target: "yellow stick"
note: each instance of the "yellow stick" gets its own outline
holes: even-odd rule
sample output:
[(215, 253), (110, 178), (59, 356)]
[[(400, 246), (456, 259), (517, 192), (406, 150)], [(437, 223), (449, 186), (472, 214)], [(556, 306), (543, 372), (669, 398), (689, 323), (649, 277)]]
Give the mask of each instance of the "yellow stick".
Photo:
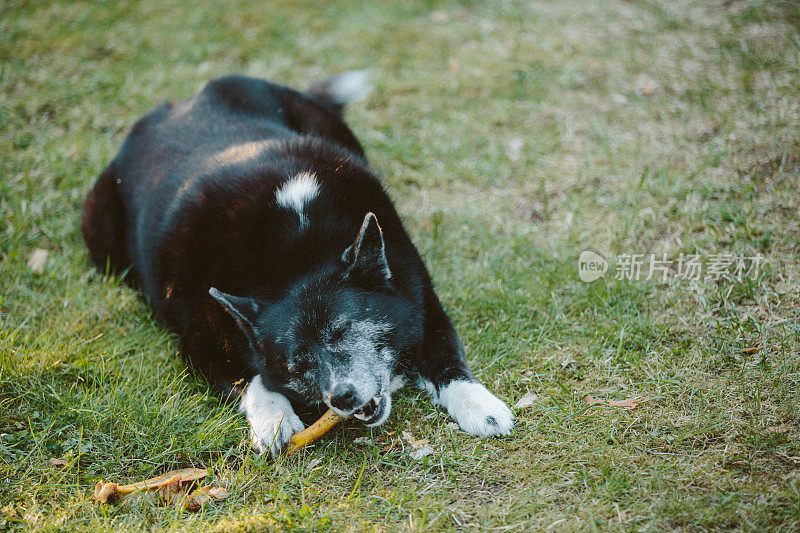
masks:
[(304, 430), (294, 435), (290, 439), (290, 446), (287, 450), (287, 455), (291, 454), (303, 447), (319, 439), (332, 428), (345, 419), (329, 409), (322, 417), (313, 424)]

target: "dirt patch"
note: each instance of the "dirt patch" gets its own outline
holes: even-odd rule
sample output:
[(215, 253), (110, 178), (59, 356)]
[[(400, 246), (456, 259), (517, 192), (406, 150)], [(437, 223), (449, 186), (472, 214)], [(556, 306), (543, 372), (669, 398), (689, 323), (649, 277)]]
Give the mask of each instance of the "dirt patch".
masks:
[(502, 478), (492, 478), (473, 476), (463, 476), (459, 478), (457, 488), (458, 500), (462, 502), (481, 504), (495, 503), (504, 499), (512, 490), (514, 483), (510, 480)]
[(778, 153), (771, 152), (763, 153), (756, 152), (743, 158), (748, 161), (737, 170), (740, 177), (749, 179), (761, 191), (772, 188), (789, 178), (797, 178), (800, 174), (800, 149), (795, 149)]

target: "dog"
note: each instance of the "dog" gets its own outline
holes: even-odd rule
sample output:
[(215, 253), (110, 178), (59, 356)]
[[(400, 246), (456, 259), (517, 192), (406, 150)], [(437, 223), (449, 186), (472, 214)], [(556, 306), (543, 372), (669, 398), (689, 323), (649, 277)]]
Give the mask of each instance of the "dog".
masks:
[(481, 437), (509, 435), (515, 420), (507, 405), (478, 382), (466, 364), (463, 347), (436, 294), (426, 268), (359, 143), (342, 118), (344, 106), (369, 92), (368, 72), (352, 70), (317, 83), (304, 92), (259, 79), (234, 75), (210, 81), (189, 100), (161, 105), (134, 124), (117, 155), (104, 170), (84, 202), (81, 229), (93, 263), (102, 272), (121, 273), (129, 283), (141, 291), (157, 318), (179, 335), (180, 353), (223, 397), (238, 399), (249, 423), (252, 442), (257, 451), (277, 455), (293, 434), (305, 428), (293, 407), (328, 407), (341, 416), (358, 418), (370, 428), (384, 423), (391, 413), (392, 393), (410, 379), (426, 391), (468, 433)]

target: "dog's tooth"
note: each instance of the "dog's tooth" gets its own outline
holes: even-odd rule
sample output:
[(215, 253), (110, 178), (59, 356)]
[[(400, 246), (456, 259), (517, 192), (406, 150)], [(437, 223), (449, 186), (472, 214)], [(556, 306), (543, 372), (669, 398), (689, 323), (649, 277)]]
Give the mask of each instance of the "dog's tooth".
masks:
[(376, 406), (381, 404), (382, 398), (383, 397), (378, 396), (376, 397), (375, 397), (371, 400)]

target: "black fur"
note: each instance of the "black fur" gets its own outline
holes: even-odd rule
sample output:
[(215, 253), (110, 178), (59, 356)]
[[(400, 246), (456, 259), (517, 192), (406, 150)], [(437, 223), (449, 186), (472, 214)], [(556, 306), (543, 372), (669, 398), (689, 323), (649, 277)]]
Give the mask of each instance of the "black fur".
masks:
[[(267, 388), (284, 393), (293, 403), (316, 404), (326, 386), (305, 367), (319, 363), (347, 365), (346, 357), (332, 349), (350, 325), (334, 323), (337, 316), (377, 318), (393, 327), (374, 342), (395, 352), (394, 371), (415, 380), (420, 376), (438, 388), (454, 380), (472, 381), (458, 338), (435, 293), (428, 273), (386, 193), (365, 159), (361, 145), (340, 117), (341, 104), (324, 96), (324, 84), (307, 94), (261, 80), (232, 75), (209, 83), (189, 101), (159, 106), (133, 126), (118, 155), (103, 172), (85, 202), (82, 229), (93, 262), (100, 270), (127, 271), (127, 280), (140, 289), (159, 318), (180, 336), (180, 353), (225, 396), (260, 372)], [(276, 204), (276, 190), (300, 173), (313, 173), (319, 185), (318, 195), (304, 206), (305, 225), (301, 224), (297, 213)]]

